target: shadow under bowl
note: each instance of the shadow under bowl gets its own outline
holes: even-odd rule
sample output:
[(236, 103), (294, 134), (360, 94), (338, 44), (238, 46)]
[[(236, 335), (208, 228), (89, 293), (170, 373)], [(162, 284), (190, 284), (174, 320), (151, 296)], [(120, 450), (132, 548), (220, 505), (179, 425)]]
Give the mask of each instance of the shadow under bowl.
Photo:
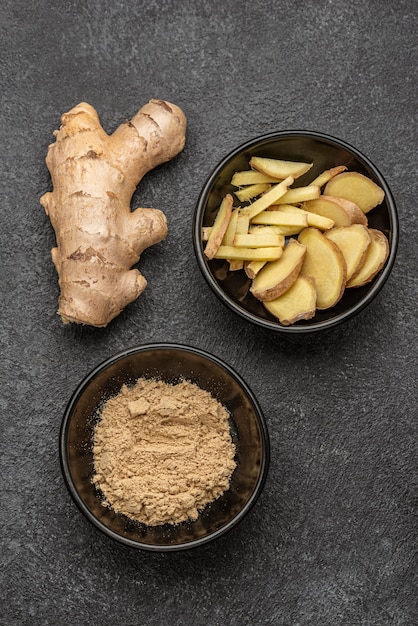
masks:
[[(160, 343), (140, 346), (123, 351), (99, 365), (85, 377), (73, 394), (65, 411), (60, 434), (60, 458), (63, 475), (71, 496), (86, 518), (109, 537), (131, 547), (157, 551), (172, 551), (200, 546), (222, 535), (242, 520), (255, 503), (263, 488), (268, 470), (270, 454), (268, 429), (260, 407), (255, 397), (243, 379), (228, 365), (216, 357), (198, 349), (177, 344)], [(230, 489), (203, 510), (196, 521), (189, 521), (174, 525), (149, 526), (135, 521), (103, 505), (101, 496), (92, 481), (94, 472), (93, 439), (94, 429), (105, 401), (118, 394), (123, 385), (133, 385), (139, 377), (158, 379), (172, 385), (186, 379), (207, 391), (228, 409), (230, 414), (231, 434), (236, 447), (236, 467), (231, 478)]]
[[(382, 288), (391, 272), (396, 256), (399, 234), (397, 209), (391, 192), (384, 178), (373, 163), (358, 150), (342, 140), (320, 133), (308, 131), (281, 131), (258, 137), (238, 147), (220, 161), (207, 180), (199, 196), (195, 210), (193, 226), (193, 244), (198, 265), (209, 286), (220, 300), (233, 311), (251, 323), (282, 333), (305, 333), (327, 329), (348, 320), (369, 305)], [(309, 172), (295, 181), (293, 187), (306, 185), (324, 170), (341, 165), (369, 177), (385, 191), (385, 197), (382, 203), (367, 214), (370, 227), (382, 231), (388, 239), (390, 251), (384, 267), (370, 283), (362, 287), (346, 289), (343, 296), (335, 306), (326, 310), (318, 310), (312, 319), (297, 322), (290, 326), (284, 326), (248, 291), (252, 281), (241, 271), (229, 271), (228, 262), (221, 260), (208, 260), (203, 254), (204, 246), (201, 234), (202, 227), (212, 225), (221, 202), (227, 193), (233, 194), (237, 189), (230, 184), (234, 172), (249, 169), (249, 161), (253, 155), (295, 161), (314, 162)]]

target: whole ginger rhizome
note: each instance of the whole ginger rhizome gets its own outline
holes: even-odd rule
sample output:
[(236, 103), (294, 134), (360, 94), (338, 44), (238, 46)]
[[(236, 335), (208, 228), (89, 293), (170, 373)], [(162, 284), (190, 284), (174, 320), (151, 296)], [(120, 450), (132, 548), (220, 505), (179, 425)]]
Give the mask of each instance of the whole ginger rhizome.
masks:
[(123, 386), (120, 393), (106, 402), (94, 432), (94, 484), (104, 495), (104, 503), (115, 511), (147, 525), (173, 524), (196, 519), (203, 508), (221, 495), (228, 489), (235, 466), (235, 446), (231, 437), (228, 410), (210, 394), (187, 380), (173, 385), (161, 381), (140, 378), (133, 387)]

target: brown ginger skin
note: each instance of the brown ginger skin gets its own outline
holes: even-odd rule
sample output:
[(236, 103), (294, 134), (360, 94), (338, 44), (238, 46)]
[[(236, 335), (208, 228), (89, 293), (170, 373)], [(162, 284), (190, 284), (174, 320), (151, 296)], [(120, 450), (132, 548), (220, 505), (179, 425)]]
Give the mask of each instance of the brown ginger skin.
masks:
[(49, 146), (46, 163), (51, 175), (53, 191), (43, 195), (40, 201), (50, 219), (55, 232), (57, 245), (50, 252), (59, 277), (60, 292), (58, 313), (64, 322), (73, 322), (100, 327), (105, 326), (141, 294), (147, 284), (146, 280), (137, 269), (131, 269), (138, 261), (143, 250), (165, 238), (167, 231), (166, 216), (158, 209), (139, 208), (131, 213), (130, 206), (131, 198), (143, 176), (156, 166), (173, 158), (183, 149), (185, 141), (186, 119), (181, 109), (175, 105), (161, 100), (150, 100), (131, 120), (124, 123), (110, 136), (102, 129), (96, 110), (88, 103), (81, 103), (62, 116), (60, 129), (54, 132), (56, 141)]

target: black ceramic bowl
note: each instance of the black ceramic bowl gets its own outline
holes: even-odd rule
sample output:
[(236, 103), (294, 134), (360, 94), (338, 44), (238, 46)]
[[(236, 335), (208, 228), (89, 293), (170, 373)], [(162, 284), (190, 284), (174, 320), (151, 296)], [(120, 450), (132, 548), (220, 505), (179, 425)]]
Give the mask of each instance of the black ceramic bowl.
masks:
[[(60, 457), (64, 479), (75, 502), (89, 521), (111, 538), (133, 547), (157, 551), (172, 551), (200, 546), (222, 535), (242, 520), (255, 503), (264, 485), (268, 469), (270, 452), (268, 430), (259, 404), (247, 385), (233, 369), (219, 359), (198, 349), (175, 344), (163, 344), (137, 346), (114, 356), (98, 366), (84, 378), (72, 396), (65, 412), (60, 434)], [(188, 380), (208, 391), (229, 410), (231, 418), (231, 434), (236, 447), (236, 467), (232, 476), (229, 490), (202, 511), (197, 520), (174, 525), (148, 526), (134, 521), (105, 507), (92, 481), (93, 465), (92, 436), (103, 403), (110, 397), (118, 394), (123, 384), (133, 384), (139, 377), (154, 378), (170, 383)]]
[[(373, 163), (358, 150), (341, 140), (319, 133), (304, 131), (284, 131), (269, 134), (256, 138), (236, 148), (217, 165), (206, 182), (199, 196), (194, 216), (193, 239), (197, 262), (208, 284), (221, 301), (236, 313), (251, 322), (266, 328), (284, 333), (304, 333), (326, 329), (346, 321), (366, 307), (381, 290), (389, 275), (394, 264), (398, 242), (398, 218), (394, 200), (386, 181)], [(304, 186), (323, 171), (337, 165), (346, 165), (349, 170), (354, 170), (369, 177), (385, 191), (385, 198), (383, 203), (368, 213), (369, 227), (381, 230), (388, 238), (390, 250), (385, 266), (369, 284), (359, 288), (346, 289), (342, 298), (333, 308), (317, 312), (313, 319), (298, 322), (290, 326), (283, 326), (249, 291), (250, 281), (243, 271), (229, 271), (227, 262), (219, 260), (208, 261), (203, 253), (204, 246), (201, 236), (201, 226), (211, 226), (222, 199), (226, 193), (233, 193), (236, 188), (229, 184), (234, 172), (249, 169), (248, 161), (253, 155), (288, 160), (313, 162), (313, 166), (309, 172), (297, 180), (293, 186)]]

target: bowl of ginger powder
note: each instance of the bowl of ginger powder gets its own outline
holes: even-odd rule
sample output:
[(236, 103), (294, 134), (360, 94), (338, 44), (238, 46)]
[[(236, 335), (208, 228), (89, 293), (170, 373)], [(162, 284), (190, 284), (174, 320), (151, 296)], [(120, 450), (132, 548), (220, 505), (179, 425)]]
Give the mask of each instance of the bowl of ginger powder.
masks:
[(256, 398), (239, 374), (217, 357), (196, 348), (175, 344), (162, 343), (143, 345), (123, 351), (100, 364), (84, 378), (73, 394), (65, 411), (60, 434), (60, 456), (63, 475), (71, 496), (86, 518), (109, 537), (132, 547), (158, 551), (168, 551), (196, 547), (223, 535), (241, 521), (255, 504), (264, 486), (269, 464), (269, 438), (265, 419)]

